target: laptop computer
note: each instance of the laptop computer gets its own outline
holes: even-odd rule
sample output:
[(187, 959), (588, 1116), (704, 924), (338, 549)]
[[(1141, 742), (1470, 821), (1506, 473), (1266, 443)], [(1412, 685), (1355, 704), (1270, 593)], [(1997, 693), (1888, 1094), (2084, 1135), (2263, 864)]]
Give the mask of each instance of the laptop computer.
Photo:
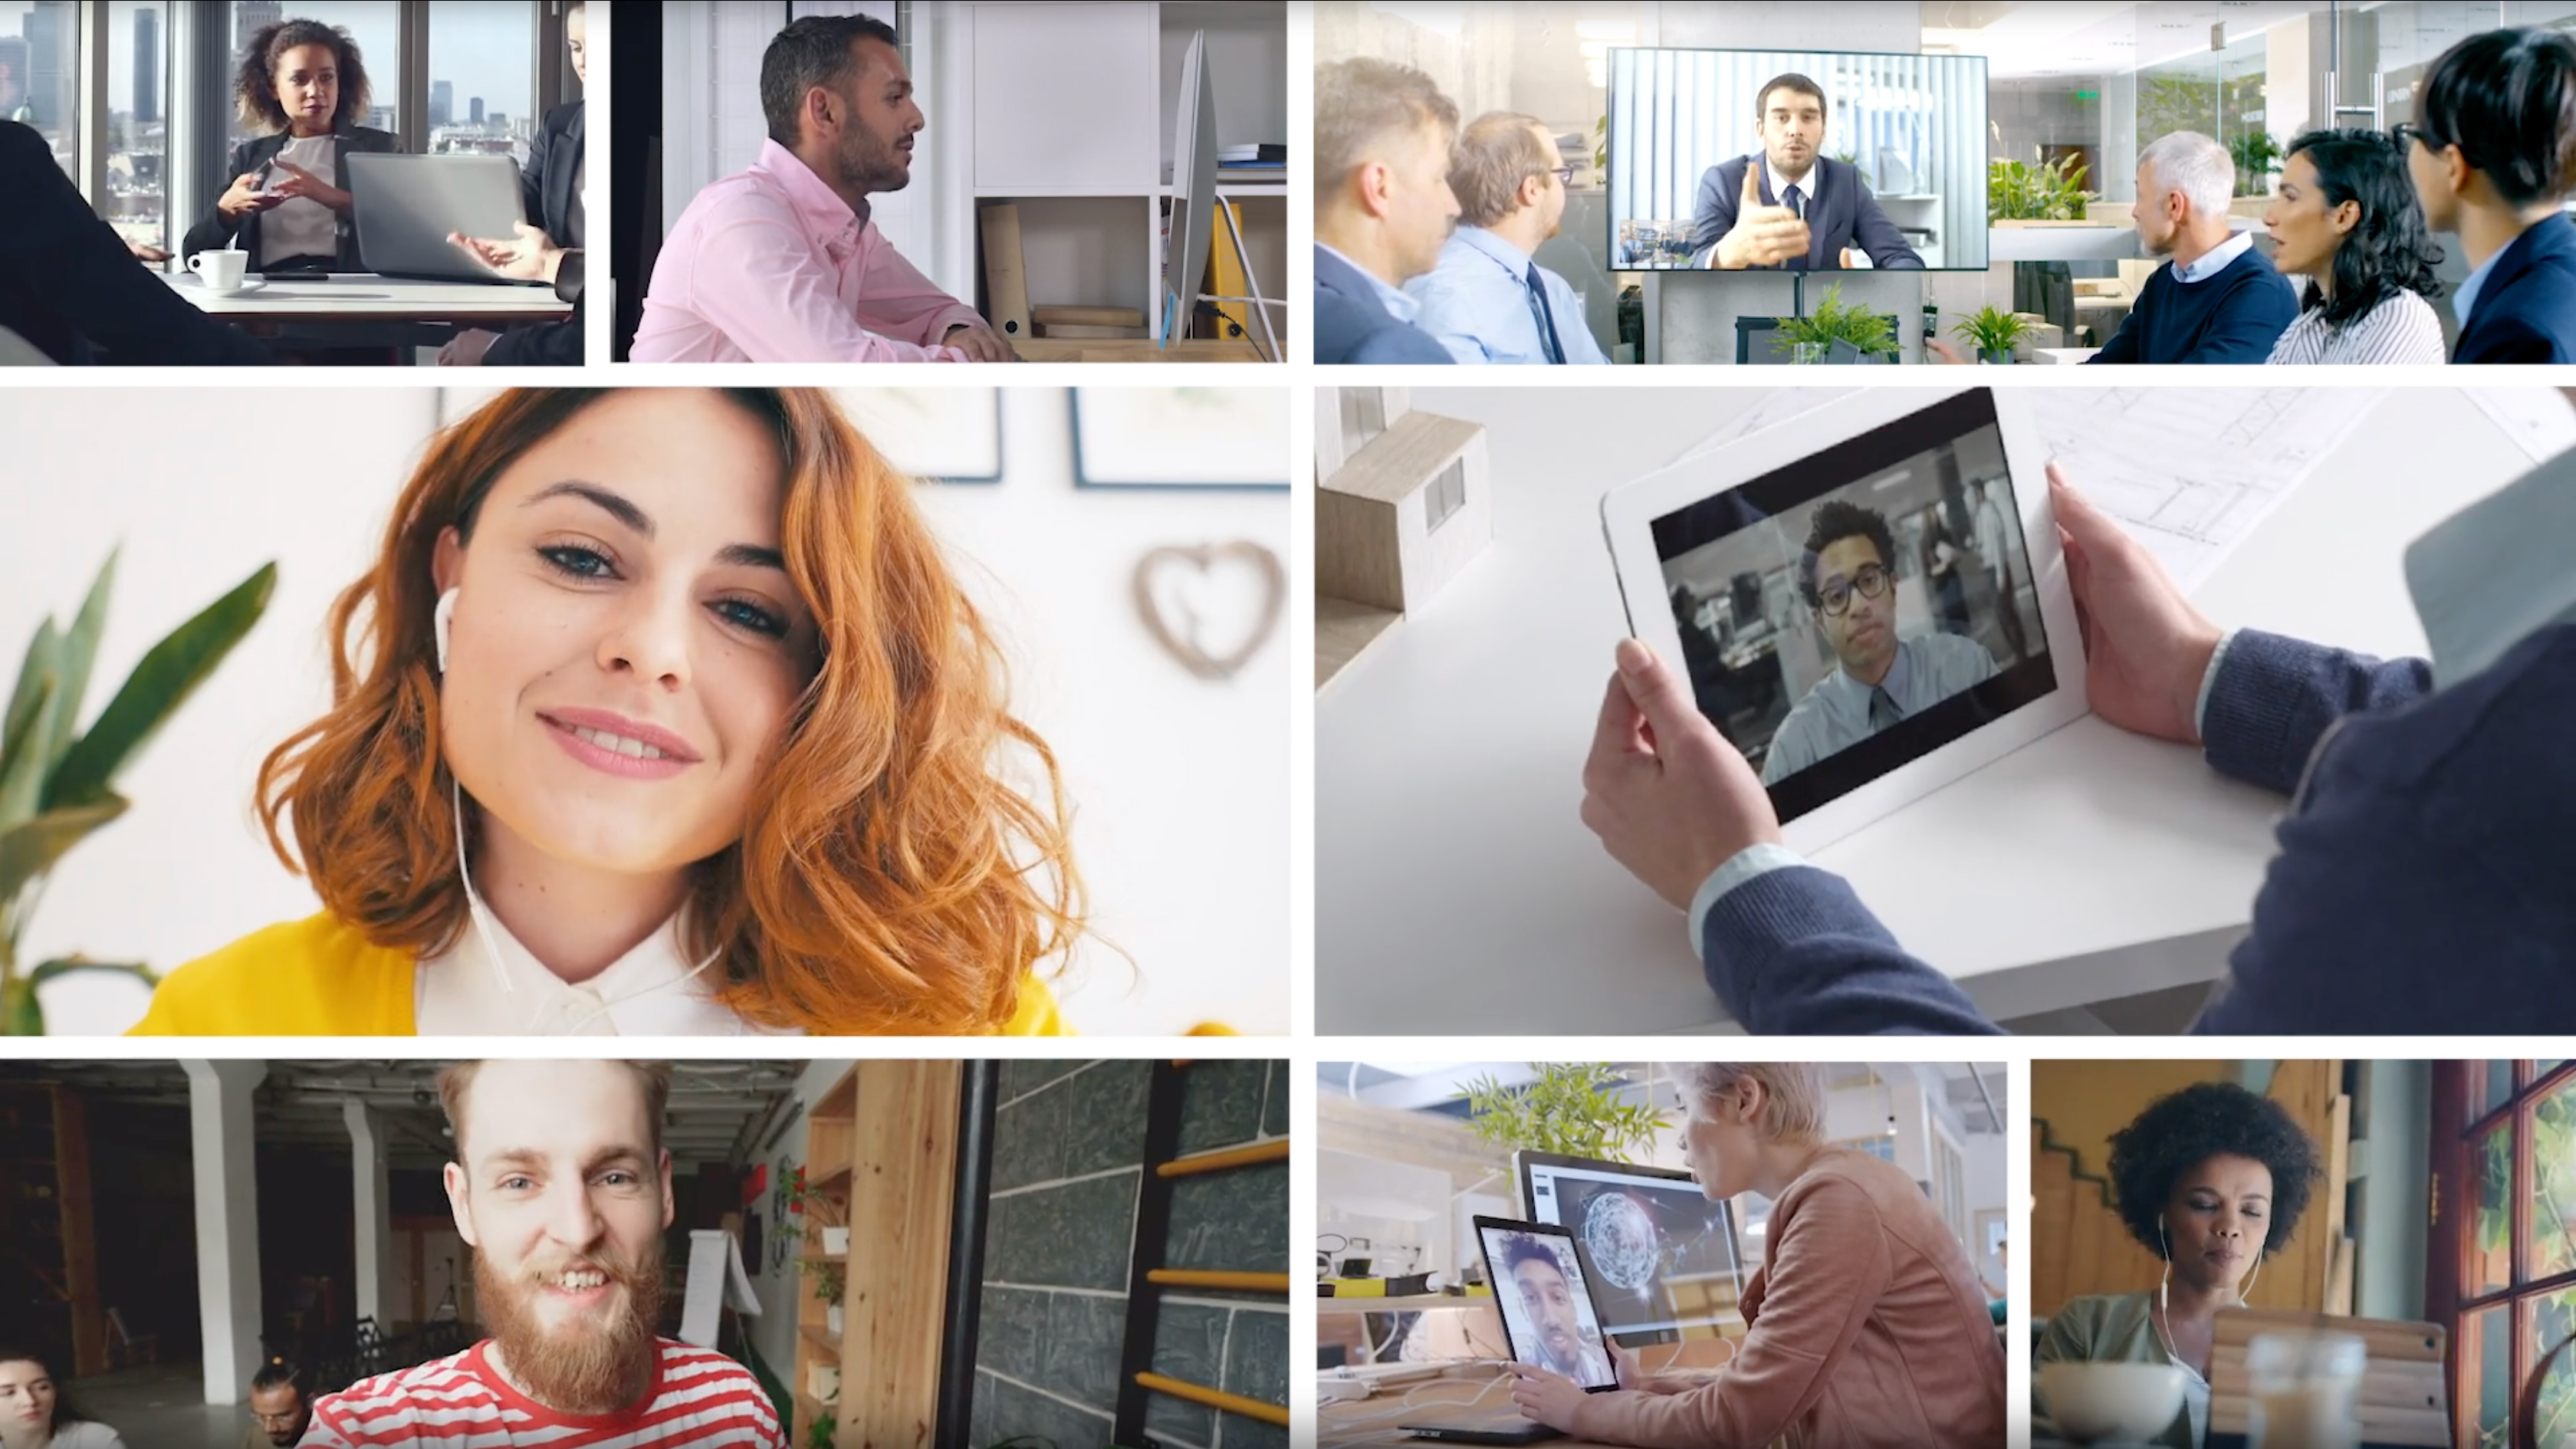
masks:
[(522, 285), (492, 275), (478, 260), (446, 240), (451, 231), (478, 238), (512, 238), (514, 223), (524, 220), (518, 168), (509, 157), (358, 153), (344, 157), (360, 258), (368, 270), (385, 276)]
[[(1512, 1359), (1568, 1377), (1588, 1392), (1607, 1392), (1618, 1388), (1613, 1360), (1600, 1328), (1602, 1319), (1569, 1229), (1560, 1226), (1478, 1216), (1473, 1221)], [(1563, 1436), (1562, 1432), (1523, 1418), (1516, 1406), (1505, 1405), (1428, 1412), (1397, 1427), (1419, 1438), (1482, 1444), (1525, 1444)]]

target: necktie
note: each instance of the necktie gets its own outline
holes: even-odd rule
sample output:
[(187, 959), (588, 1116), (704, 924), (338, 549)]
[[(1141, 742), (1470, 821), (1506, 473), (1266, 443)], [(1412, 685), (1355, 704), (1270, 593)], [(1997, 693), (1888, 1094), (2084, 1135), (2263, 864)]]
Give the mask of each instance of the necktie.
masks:
[(1566, 361), (1553, 320), (1551, 309), (1539, 270), (1533, 261), (1524, 276), (1530, 294), (1533, 313), (1539, 332), (1546, 361), (1552, 364), (1562, 364)]
[[(1803, 221), (1805, 200), (1798, 185), (1793, 183), (1783, 192), (1783, 204)], [(1790, 270), (1807, 270), (1808, 262), (1805, 255), (1791, 259), (1787, 265)]]
[(1884, 687), (1875, 687), (1872, 691), (1869, 710), (1869, 725), (1874, 734), (1902, 720), (1902, 712)]

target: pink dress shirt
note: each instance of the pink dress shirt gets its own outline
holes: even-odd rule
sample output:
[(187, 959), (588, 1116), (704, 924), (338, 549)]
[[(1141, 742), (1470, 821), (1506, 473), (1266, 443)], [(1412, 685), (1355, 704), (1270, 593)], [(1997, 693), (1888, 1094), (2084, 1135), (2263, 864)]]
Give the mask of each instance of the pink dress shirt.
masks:
[(939, 290), (796, 156), (773, 141), (765, 141), (759, 158), (748, 170), (716, 181), (695, 197), (673, 227), (656, 262), (631, 356), (635, 362), (966, 362), (965, 352), (938, 342), (952, 326), (982, 323), (979, 313)]

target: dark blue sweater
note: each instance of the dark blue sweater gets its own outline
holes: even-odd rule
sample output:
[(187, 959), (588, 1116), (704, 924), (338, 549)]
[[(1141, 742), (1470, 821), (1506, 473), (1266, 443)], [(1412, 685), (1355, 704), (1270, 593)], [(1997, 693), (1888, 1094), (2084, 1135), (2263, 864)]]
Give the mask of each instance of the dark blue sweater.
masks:
[[(2208, 760), (2222, 772), (2295, 795), (2229, 976), (2193, 1030), (2213, 1034), (2523, 1034), (2576, 1028), (2576, 751), (2566, 744), (2576, 709), (2576, 624), (2539, 630), (2487, 670), (2435, 694), (2423, 661), (2386, 662), (2248, 630), (2236, 635), (2213, 683), (2203, 724)], [(1904, 952), (1837, 875), (1802, 866), (1769, 872), (1724, 895), (1706, 915), (1703, 956), (1711, 985), (1740, 1024), (1759, 1034), (1978, 1033), (1996, 1030), (1951, 980)]]
[(2296, 292), (2265, 258), (2250, 247), (2215, 275), (2190, 285), (2175, 281), (2171, 266), (2158, 267), (2143, 286), (2136, 304), (2110, 341), (2089, 362), (2096, 363), (2197, 364), (2264, 364), (2279, 337), (2300, 314)]

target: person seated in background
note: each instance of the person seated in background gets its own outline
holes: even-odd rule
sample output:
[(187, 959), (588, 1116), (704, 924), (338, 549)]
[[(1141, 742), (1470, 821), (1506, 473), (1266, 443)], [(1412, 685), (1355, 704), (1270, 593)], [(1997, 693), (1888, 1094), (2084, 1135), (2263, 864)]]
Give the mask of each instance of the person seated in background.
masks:
[(1760, 152), (1731, 159), (1705, 171), (1697, 189), (1693, 237), (1695, 267), (1730, 270), (1776, 266), (1794, 270), (1837, 270), (1851, 265), (1849, 252), (1862, 252), (1876, 269), (1922, 270), (1924, 261), (1883, 213), (1854, 166), (1822, 155), (1829, 107), (1820, 84), (1801, 74), (1785, 73), (1768, 80), (1756, 97)]
[(892, 26), (863, 16), (806, 16), (789, 23), (767, 46), (761, 66), (761, 99), (769, 135), (752, 167), (701, 190), (674, 224), (655, 265), (631, 355), (636, 362), (820, 362), (1017, 361), (1017, 355), (972, 307), (946, 294), (896, 251), (871, 220), (870, 196), (909, 185), (915, 136), (926, 126)]
[[(2049, 468), (2050, 498), (2087, 654), (2086, 703), (2106, 724), (2201, 749), (2212, 768), (2292, 798), (2245, 938), (2192, 1030), (2214, 1035), (2508, 1033), (2534, 1022), (2576, 1019), (2576, 899), (2566, 888), (2565, 820), (2576, 795), (2576, 758), (2564, 746), (2566, 720), (2576, 709), (2576, 577), (2565, 570), (2563, 540), (2576, 535), (2576, 452), (2561, 455), (2413, 544), (2407, 571), (2436, 658), (2387, 661), (2249, 629), (2222, 631), (2191, 605), (2146, 548)], [(1614, 858), (1687, 916), (1710, 985), (1743, 1027), (1757, 1034), (1904, 1032), (1955, 1035), (1997, 1030), (1949, 978), (1905, 951), (1845, 882), (1785, 848), (1772, 801), (1741, 756), (1697, 709), (1686, 678), (1633, 639), (1623, 640), (1583, 779), (1582, 819)]]
[(1404, 282), (1434, 269), (1460, 206), (1448, 180), (1458, 123), (1457, 107), (1416, 69), (1361, 57), (1318, 67), (1315, 80), (1314, 359), (1317, 363), (1451, 363), (1450, 351), (1416, 323), (1421, 303), (1402, 289)]
[(6, 225), (0, 225), (0, 326), (54, 363), (68, 365), (101, 361), (129, 365), (264, 365), (272, 361), (267, 350), (238, 328), (207, 317), (137, 262), (139, 253), (98, 217), (60, 168), (42, 134), (14, 121), (0, 121), (0, 196), (8, 197)]
[(244, 1449), (292, 1449), (302, 1443), (312, 1422), (312, 1404), (301, 1368), (281, 1358), (272, 1356), (251, 1379), (249, 1404), (254, 1424), (244, 1443)]
[(2096, 363), (2197, 364), (2262, 363), (2298, 313), (2298, 299), (2287, 281), (2253, 250), (2252, 233), (2231, 233), (2229, 206), (2236, 179), (2232, 155), (2212, 137), (2179, 131), (2156, 140), (2141, 152), (2137, 165), (2134, 225), (2148, 253), (2171, 258), (2171, 265), (2150, 273), (2133, 307), (2112, 338), (2088, 361)]
[(1405, 281), (1403, 290), (1422, 305), (1415, 324), (1436, 338), (1460, 364), (1604, 364), (1608, 361), (1588, 330), (1581, 301), (1563, 278), (1534, 262), (1539, 245), (1558, 234), (1573, 168), (1562, 166), (1554, 138), (1534, 116), (1494, 111), (1472, 122), (1458, 139), (1448, 180), (1464, 219), (1443, 247), (1434, 270)]
[(71, 1405), (45, 1360), (32, 1351), (0, 1346), (0, 1449), (124, 1449), (124, 1443), (112, 1428), (87, 1418)]
[(2272, 266), (2285, 277), (2306, 277), (2299, 316), (2278, 338), (2267, 361), (2274, 364), (2441, 364), (2446, 356), (2440, 320), (2428, 300), (2442, 292), (2433, 270), (2443, 254), (2431, 241), (2399, 147), (2383, 132), (2351, 129), (2310, 131), (2295, 137), (2284, 160), (2276, 197), (2262, 219), (2275, 247)]
[[(2281, 1105), (2234, 1083), (2203, 1082), (2160, 1097), (2109, 1139), (2108, 1171), (2114, 1208), (2134, 1239), (2162, 1260), (2165, 1278), (2157, 1291), (2074, 1296), (2051, 1314), (2033, 1350), (2033, 1368), (2053, 1362), (2175, 1364), (2185, 1371), (2185, 1407), (2151, 1443), (2170, 1449), (2200, 1449), (2208, 1434), (2216, 1318), (2244, 1304), (2264, 1258), (2287, 1246), (2320, 1174), (2320, 1149)], [(2044, 1405), (2033, 1405), (2034, 1421), (2047, 1423)]]
[(1838, 662), (1790, 710), (1772, 738), (1762, 771), (1763, 784), (1772, 784), (1995, 675), (1993, 656), (1975, 640), (1956, 633), (1928, 632), (1906, 640), (1898, 638), (1894, 536), (1883, 513), (1837, 499), (1816, 507), (1799, 566), (1800, 593)]
[[(532, 143), (528, 162), (521, 169), (522, 209), (529, 222), (516, 240), (483, 239), (485, 246), (468, 245), (468, 239), (452, 234), (449, 241), (464, 246), (501, 275), (511, 275), (505, 263), (494, 263), (492, 253), (509, 253), (514, 259), (522, 247), (541, 256), (550, 249), (578, 253), (586, 243), (585, 182), (585, 101), (577, 99), (547, 111)], [(580, 365), (583, 360), (583, 318), (576, 288), (574, 315), (560, 322), (516, 326), (501, 334), (474, 328), (460, 333), (438, 353), (441, 365)], [(566, 12), (564, 23), (568, 55), (577, 78), (586, 83), (586, 13), (578, 0)], [(558, 273), (548, 271), (542, 280), (558, 280)]]
[(2490, 31), (2464, 39), (2437, 58), (2418, 86), (2417, 121), (2392, 128), (2404, 152), (2413, 184), (2431, 229), (2456, 235), (2472, 271), (2454, 293), (2453, 309), (2460, 322), (2453, 363), (2576, 363), (2576, 229), (2564, 214), (2564, 202), (2576, 188), (2576, 40), (2554, 29), (2528, 28)]
[(351, 153), (395, 153), (403, 149), (396, 135), (359, 124), (371, 114), (372, 90), (359, 49), (346, 32), (318, 21), (291, 18), (262, 28), (250, 38), (232, 81), (236, 114), (245, 127), (266, 133), (233, 147), (226, 168), (231, 180), (209, 215), (186, 232), (181, 254), (229, 248), (247, 252), (252, 273), (283, 265), (312, 265), (340, 272), (362, 271), (343, 159)]
[(1612, 1345), (1619, 1390), (1594, 1394), (1549, 1369), (1515, 1364), (1512, 1395), (1525, 1417), (1584, 1440), (1609, 1444), (1751, 1449), (1782, 1443), (1869, 1449), (2002, 1445), (2006, 1430), (2006, 1363), (1967, 1253), (1930, 1198), (1906, 1171), (1865, 1151), (1827, 1141), (1825, 1073), (1813, 1063), (1687, 1063), (1668, 1066), (1684, 1100), (1683, 1148), (1702, 1193), (1714, 1201), (1756, 1192), (1771, 1201), (1761, 1264), (1747, 1281), (1739, 1307), (1747, 1328), (1728, 1363), (1712, 1376), (1646, 1375), (1632, 1353)]

